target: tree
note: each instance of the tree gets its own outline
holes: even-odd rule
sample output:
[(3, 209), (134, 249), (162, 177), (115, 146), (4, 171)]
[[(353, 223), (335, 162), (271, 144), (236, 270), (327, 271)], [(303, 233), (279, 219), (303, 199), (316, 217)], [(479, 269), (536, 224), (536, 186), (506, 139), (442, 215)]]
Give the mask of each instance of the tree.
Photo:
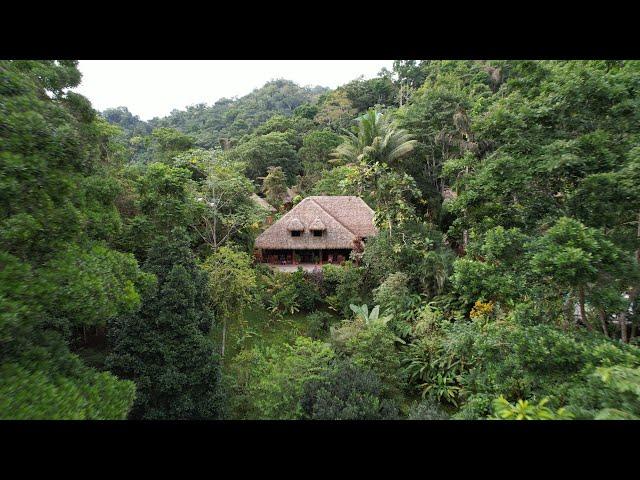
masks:
[(292, 183), (296, 175), (301, 171), (293, 144), (294, 140), (293, 132), (272, 132), (265, 135), (253, 137), (228, 152), (227, 157), (230, 161), (238, 161), (244, 163), (246, 176), (252, 180), (256, 180), (267, 175), (268, 168), (273, 166), (282, 168), (288, 183)]
[(156, 128), (151, 132), (152, 142), (152, 154), (155, 161), (171, 164), (174, 157), (181, 152), (184, 152), (194, 147), (194, 139), (190, 136), (171, 128)]
[(125, 220), (124, 231), (118, 243), (122, 248), (135, 254), (139, 261), (143, 261), (155, 238), (159, 235), (167, 235), (176, 227), (187, 228), (191, 225), (198, 224), (198, 220), (205, 208), (203, 203), (197, 201), (196, 193), (197, 185), (192, 179), (192, 173), (187, 169), (156, 162), (144, 166), (132, 167), (126, 170), (130, 184), (126, 200), (131, 205), (127, 208), (129, 215)]
[(399, 408), (392, 399), (385, 397), (383, 384), (378, 376), (370, 370), (355, 365), (347, 359), (334, 362), (328, 373), (319, 379), (308, 380), (304, 385), (304, 392), (300, 400), (301, 405), (306, 418), (316, 420), (369, 420), (392, 419), (399, 418)]
[(225, 246), (217, 249), (215, 253), (207, 258), (203, 266), (208, 275), (207, 286), (217, 321), (222, 324), (222, 333), (221, 354), (223, 358), (225, 353), (226, 335), (228, 324), (233, 321), (239, 321), (243, 316), (244, 308), (252, 299), (252, 291), (256, 286), (256, 277), (251, 265), (251, 259), (246, 253), (235, 251)]
[(129, 418), (154, 419), (205, 419), (218, 418), (222, 411), (219, 363), (215, 345), (209, 336), (213, 318), (210, 308), (211, 299), (207, 287), (207, 273), (197, 266), (184, 229), (176, 229), (167, 237), (159, 237), (152, 245), (143, 268), (158, 278), (157, 288), (145, 297), (142, 308), (137, 314), (122, 317), (110, 324), (110, 335), (113, 348), (107, 359), (107, 367), (120, 377), (132, 380), (136, 383), (138, 393)]
[(194, 222), (193, 227), (214, 253), (221, 246), (228, 242), (249, 243), (262, 217), (251, 197), (255, 186), (242, 174), (242, 167), (236, 164), (229, 164), (217, 162), (208, 168), (206, 176), (199, 189), (201, 196), (197, 198), (204, 207), (200, 213), (200, 222)]
[(268, 172), (263, 181), (262, 189), (267, 201), (276, 208), (280, 208), (285, 200), (287, 193), (286, 179), (281, 167), (269, 167), (267, 171)]
[(305, 337), (297, 337), (292, 344), (280, 343), (270, 346), (255, 346), (249, 350), (245, 350), (235, 357), (230, 369), (232, 373), (233, 411), (235, 416), (245, 419), (301, 419), (306, 417), (301, 403), (304, 393), (305, 384), (312, 381), (322, 379), (329, 370), (336, 355), (328, 344)]
[[(565, 292), (567, 288), (574, 289), (577, 293), (581, 322), (591, 329), (586, 313), (585, 305), (588, 292), (604, 285), (618, 284), (622, 282), (623, 287), (618, 291), (624, 291), (626, 279), (623, 275), (633, 268), (631, 261), (622, 250), (606, 239), (602, 233), (595, 229), (586, 227), (576, 220), (562, 217), (537, 241), (531, 261), (531, 267), (533, 272), (547, 277), (551, 281), (562, 287)], [(623, 329), (623, 341), (627, 342), (626, 325)]]
[(357, 111), (350, 102), (345, 91), (338, 89), (326, 95), (324, 99), (319, 102), (318, 111), (314, 118), (315, 122), (326, 125), (333, 129), (345, 128), (350, 122), (353, 116)]
[(341, 142), (340, 136), (328, 129), (312, 131), (303, 137), (303, 143), (298, 152), (299, 157), (302, 163), (305, 175), (318, 175), (324, 170), (328, 169), (330, 165), (329, 160), (332, 152)]
[(69, 347), (80, 342), (80, 333), (88, 326), (102, 325), (114, 317), (134, 312), (140, 305), (140, 296), (152, 279), (141, 272), (133, 256), (114, 251), (112, 245), (122, 225), (114, 202), (119, 189), (114, 171), (122, 157), (113, 154), (116, 146), (110, 140), (112, 131), (96, 115), (88, 100), (72, 91), (79, 83), (81, 76), (76, 61), (64, 60), (0, 62), (0, 202), (0, 362), (1, 418), (77, 419), (120, 419), (127, 415), (135, 394), (134, 384), (88, 367)]
[(357, 133), (347, 132), (343, 143), (335, 150), (334, 158), (342, 163), (351, 164), (362, 164), (368, 166), (378, 163), (390, 165), (411, 152), (415, 146), (416, 142), (406, 131), (399, 128), (391, 122), (388, 117), (371, 108), (367, 113), (358, 119)]
[(378, 105), (383, 106), (390, 106), (394, 103), (394, 99), (396, 94), (396, 87), (393, 83), (390, 78), (380, 77), (365, 80), (361, 77), (350, 82), (342, 87), (354, 107), (361, 112)]

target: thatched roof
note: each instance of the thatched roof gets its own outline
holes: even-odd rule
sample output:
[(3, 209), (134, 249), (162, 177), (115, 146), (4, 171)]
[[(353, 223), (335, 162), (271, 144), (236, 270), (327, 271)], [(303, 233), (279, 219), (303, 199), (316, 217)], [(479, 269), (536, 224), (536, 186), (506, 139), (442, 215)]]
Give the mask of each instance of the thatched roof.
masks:
[(287, 230), (290, 231), (301, 231), (305, 230), (305, 225), (297, 218), (292, 218), (288, 221), (287, 226)]
[[(353, 196), (312, 196), (304, 199), (270, 227), (257, 237), (255, 244), (256, 248), (265, 249), (352, 249), (354, 240), (377, 235), (377, 230), (373, 223), (374, 212), (361, 198)], [(292, 237), (288, 226), (298, 222), (302, 225), (304, 232), (298, 237)], [(319, 237), (314, 236), (312, 229), (323, 226), (323, 235)]]
[(295, 187), (287, 187), (286, 194), (285, 193), (284, 203), (292, 203), (294, 198), (298, 195), (297, 187), (293, 186)]
[(322, 222), (319, 217), (316, 217), (309, 227), (309, 230), (314, 231), (322, 231), (326, 230), (326, 227)]
[(274, 212), (277, 210), (271, 205), (263, 198), (254, 193), (251, 196), (251, 198), (257, 205), (266, 210), (270, 212)]

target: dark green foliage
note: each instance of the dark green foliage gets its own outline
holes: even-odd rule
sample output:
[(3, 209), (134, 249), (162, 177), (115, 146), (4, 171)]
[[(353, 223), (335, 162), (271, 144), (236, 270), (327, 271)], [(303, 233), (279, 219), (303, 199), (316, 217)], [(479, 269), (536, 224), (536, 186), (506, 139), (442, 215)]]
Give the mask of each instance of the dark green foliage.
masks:
[(109, 245), (118, 236), (121, 225), (114, 201), (119, 191), (113, 170), (121, 159), (114, 143), (109, 142), (110, 131), (105, 122), (97, 118), (88, 100), (68, 90), (78, 85), (80, 77), (76, 61), (4, 61), (0, 62), (0, 236), (0, 359), (2, 372), (0, 414), (1, 418), (116, 419), (127, 417), (135, 392), (133, 384), (87, 367), (69, 349), (69, 344), (77, 342), (78, 332), (88, 326), (103, 325), (115, 317), (133, 312), (140, 306), (140, 295), (152, 284), (152, 276), (143, 274), (132, 255), (113, 251)]
[(402, 384), (402, 379), (400, 373), (400, 360), (395, 347), (396, 337), (384, 323), (380, 322), (365, 325), (359, 324), (358, 319), (351, 321), (345, 321), (340, 329), (334, 330), (332, 334), (333, 344), (338, 351), (349, 356), (355, 365), (364, 368), (369, 369), (379, 376), (382, 382), (385, 393), (392, 397), (398, 394)]
[(154, 119), (149, 123), (155, 127), (170, 127), (195, 136), (197, 145), (206, 148), (212, 148), (221, 145), (221, 141), (232, 139), (237, 139), (249, 133), (275, 115), (291, 116), (299, 106), (306, 104), (313, 103), (325, 89), (321, 87), (307, 88), (300, 87), (291, 81), (283, 80), (275, 80), (267, 83), (262, 87), (239, 99), (221, 99), (211, 106), (200, 104), (188, 107), (183, 111), (175, 110), (166, 118)]
[(153, 128), (146, 122), (142, 121), (137, 115), (133, 115), (125, 106), (114, 108), (110, 108), (100, 113), (109, 123), (119, 125), (124, 132), (125, 136), (129, 139), (132, 137), (144, 135), (149, 135)]
[(316, 340), (324, 338), (329, 334), (330, 327), (335, 318), (334, 316), (327, 312), (321, 311), (315, 311), (307, 316), (308, 328), (308, 335), (312, 338)]
[(334, 265), (328, 264), (324, 265), (322, 271), (321, 291), (325, 301), (329, 308), (342, 315), (346, 316), (350, 314), (349, 304), (360, 304), (364, 303), (365, 297), (362, 292), (362, 284), (363, 268), (354, 266), (352, 262), (346, 262), (344, 266), (339, 267)]
[(354, 107), (360, 112), (364, 111), (377, 105), (386, 106), (390, 106), (395, 103), (396, 91), (396, 87), (389, 78), (381, 77), (365, 80), (361, 78), (348, 83), (342, 87)]
[(312, 275), (300, 268), (298, 270), (290, 275), (289, 281), (292, 286), (293, 295), (297, 298), (301, 311), (305, 312), (309, 312), (315, 309), (321, 300), (319, 285), (313, 275)]
[(157, 290), (145, 297), (140, 313), (119, 319), (109, 327), (114, 349), (107, 360), (108, 368), (123, 378), (131, 379), (136, 383), (138, 394), (130, 418), (161, 419), (191, 419), (218, 418), (221, 412), (220, 375), (216, 347), (207, 335), (213, 322), (207, 288), (207, 274), (196, 264), (184, 231), (174, 230), (170, 237), (160, 238), (152, 245), (143, 268), (158, 278)]
[(399, 415), (399, 408), (390, 398), (384, 398), (384, 387), (378, 376), (370, 370), (357, 366), (347, 360), (336, 361), (328, 373), (320, 379), (308, 381), (304, 386), (304, 392), (300, 401), (306, 418), (317, 420), (365, 420), (396, 419)]
[(228, 158), (233, 161), (242, 162), (245, 166), (245, 172), (248, 178), (256, 180), (267, 175), (269, 167), (281, 167), (285, 173), (288, 183), (291, 184), (296, 175), (300, 172), (300, 168), (293, 143), (294, 139), (294, 135), (290, 132), (277, 132), (277, 131), (254, 137), (232, 150), (228, 154)]

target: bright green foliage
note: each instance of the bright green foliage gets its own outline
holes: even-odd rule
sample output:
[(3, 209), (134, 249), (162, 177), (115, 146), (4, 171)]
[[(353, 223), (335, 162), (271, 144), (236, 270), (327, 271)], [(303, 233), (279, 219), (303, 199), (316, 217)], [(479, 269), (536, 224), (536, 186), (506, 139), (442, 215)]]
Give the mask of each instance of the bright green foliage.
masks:
[[(396, 337), (382, 321), (368, 324), (363, 324), (361, 328), (356, 328), (355, 333), (346, 338), (344, 342), (333, 342), (337, 349), (349, 356), (355, 365), (371, 370), (379, 376), (383, 383), (386, 392), (392, 395), (397, 393), (401, 385), (401, 381), (399, 373), (400, 367), (400, 360), (397, 354), (395, 346)], [(340, 336), (339, 329), (334, 335), (335, 339)]]
[[(129, 191), (126, 200), (128, 204), (127, 211), (131, 214), (126, 220), (123, 234), (118, 243), (122, 248), (135, 254), (139, 261), (144, 261), (146, 253), (155, 239), (159, 235), (168, 235), (173, 228), (180, 227), (187, 228), (198, 220), (205, 207), (203, 203), (196, 200), (196, 184), (192, 179), (192, 173), (186, 168), (176, 167), (156, 162), (141, 168), (132, 167), (127, 170), (131, 182), (128, 187)], [(196, 232), (190, 229), (193, 236), (197, 236)]]
[(544, 398), (536, 404), (531, 403), (526, 400), (518, 400), (514, 406), (503, 397), (501, 396), (493, 402), (493, 406), (495, 418), (506, 420), (568, 420), (573, 418), (573, 415), (568, 412), (563, 408), (554, 411), (545, 406), (549, 402), (549, 398)]
[(421, 393), (421, 397), (443, 404), (458, 406), (459, 402), (461, 374), (465, 367), (465, 359), (463, 355), (458, 358), (446, 350), (441, 343), (441, 339), (436, 336), (430, 337), (425, 336), (410, 345), (403, 353), (404, 373), (410, 386), (414, 388)]
[(155, 279), (152, 275), (141, 272), (134, 257), (130, 254), (119, 253), (99, 245), (94, 245), (88, 253), (74, 246), (52, 258), (43, 271), (43, 280), (46, 284), (54, 286), (43, 299), (48, 303), (48, 314), (59, 328), (102, 325), (120, 314), (137, 310), (141, 302), (141, 296), (151, 288)]
[(69, 364), (64, 367), (48, 363), (36, 363), (34, 371), (15, 363), (5, 363), (0, 368), (0, 420), (120, 420), (125, 418), (133, 403), (135, 395), (135, 386), (132, 382), (119, 380), (107, 372), (98, 373), (83, 366), (76, 356), (71, 355), (65, 361)]
[(396, 127), (391, 121), (389, 117), (371, 109), (358, 120), (357, 134), (347, 132), (343, 142), (335, 151), (334, 158), (344, 164), (357, 164), (372, 165), (376, 163), (392, 164), (411, 152), (415, 146), (416, 142), (406, 131)]
[(207, 258), (202, 266), (208, 275), (207, 284), (211, 301), (217, 321), (223, 325), (222, 355), (224, 356), (226, 330), (228, 323), (238, 321), (243, 309), (253, 298), (253, 290), (256, 286), (256, 276), (251, 266), (251, 259), (246, 253), (235, 251), (228, 247), (222, 246), (214, 254)]
[(197, 266), (184, 231), (174, 230), (170, 237), (159, 238), (150, 249), (143, 269), (156, 275), (158, 279), (157, 289), (145, 297), (142, 308), (138, 314), (124, 317), (110, 325), (113, 349), (107, 360), (108, 368), (120, 376), (134, 381), (137, 386), (137, 396), (130, 417), (149, 419), (193, 419), (218, 418), (222, 412), (217, 348), (208, 336), (213, 320), (210, 309), (211, 300), (208, 289), (202, 287), (207, 284), (207, 273)]
[(379, 305), (374, 306), (370, 313), (366, 304), (360, 305), (356, 305), (350, 304), (349, 306), (357, 318), (363, 321), (366, 325), (373, 324), (377, 322), (384, 324), (388, 323), (389, 318), (385, 316), (380, 317), (380, 309)]
[(179, 153), (184, 152), (190, 149), (194, 146), (194, 139), (188, 135), (186, 135), (174, 129), (168, 128), (158, 128), (153, 130), (151, 134), (152, 142), (151, 147), (152, 157), (157, 161), (165, 163), (172, 163), (173, 158), (177, 156)]
[(207, 167), (206, 178), (198, 188), (198, 200), (203, 207), (200, 211), (199, 221), (193, 226), (210, 251), (216, 251), (220, 246), (231, 242), (241, 245), (251, 245), (261, 222), (264, 218), (264, 214), (251, 198), (254, 191), (254, 185), (243, 175), (241, 166), (231, 163), (216, 162), (215, 164)]
[(327, 344), (299, 336), (292, 345), (278, 345), (264, 349), (256, 348), (241, 352), (235, 360), (230, 373), (233, 380), (231, 388), (232, 400), (231, 408), (234, 418), (253, 419), (298, 419), (304, 417), (304, 411), (300, 403), (306, 382), (322, 379), (329, 370), (335, 354)]
[(612, 367), (600, 367), (596, 369), (595, 376), (601, 380), (605, 388), (597, 389), (604, 398), (601, 405), (602, 409), (596, 413), (595, 419), (632, 419), (636, 420), (640, 419), (640, 368), (631, 368), (617, 365)]
[(310, 194), (315, 195), (356, 195), (358, 188), (354, 179), (358, 177), (359, 168), (352, 166), (339, 166), (331, 169), (322, 171), (320, 177), (311, 189)]
[(525, 243), (527, 239), (516, 227), (508, 230), (499, 226), (487, 231), (480, 239), (472, 235), (467, 251), (468, 255), (455, 260), (451, 280), (454, 288), (467, 305), (473, 304), (476, 300), (497, 301), (507, 304), (526, 292), (526, 268)]

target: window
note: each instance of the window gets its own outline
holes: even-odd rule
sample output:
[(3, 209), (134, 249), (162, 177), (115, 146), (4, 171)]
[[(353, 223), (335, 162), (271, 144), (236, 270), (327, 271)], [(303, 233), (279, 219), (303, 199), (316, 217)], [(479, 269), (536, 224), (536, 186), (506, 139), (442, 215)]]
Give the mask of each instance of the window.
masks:
[(292, 232), (291, 230), (291, 236), (294, 237), (300, 237), (301, 235), (301, 231), (297, 230), (293, 230)]
[(313, 233), (314, 237), (322, 237), (323, 233), (322, 230), (314, 230)]

